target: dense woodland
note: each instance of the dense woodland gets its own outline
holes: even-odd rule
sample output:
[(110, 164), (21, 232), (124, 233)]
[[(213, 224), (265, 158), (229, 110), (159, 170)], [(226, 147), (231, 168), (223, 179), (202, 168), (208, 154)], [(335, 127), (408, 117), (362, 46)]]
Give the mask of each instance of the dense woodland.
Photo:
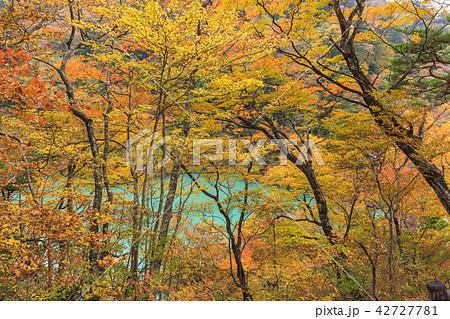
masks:
[[(407, 300), (427, 298), (426, 283), (435, 280), (450, 282), (449, 212), (450, 208), (449, 170), (450, 6), (448, 0), (85, 0), (1, 0), (0, 13), (0, 300)], [(197, 139), (223, 141), (223, 157), (201, 156), (200, 166), (193, 162), (193, 145)], [(282, 139), (299, 141), (283, 148), (269, 141)], [(314, 141), (315, 149), (301, 147), (305, 141)], [(214, 154), (214, 147), (203, 146), (204, 153)]]

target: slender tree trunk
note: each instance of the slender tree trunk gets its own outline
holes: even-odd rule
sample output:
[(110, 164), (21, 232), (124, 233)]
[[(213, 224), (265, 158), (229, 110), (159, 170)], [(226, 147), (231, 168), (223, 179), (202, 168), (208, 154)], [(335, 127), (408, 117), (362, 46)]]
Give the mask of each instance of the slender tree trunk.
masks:
[[(107, 103), (107, 109), (104, 115), (104, 144), (102, 160), (102, 173), (103, 181), (107, 196), (107, 204), (108, 202), (105, 212), (108, 217), (111, 213), (114, 197), (114, 196), (108, 175), (108, 160), (110, 149), (110, 130), (109, 126), (110, 122), (109, 115), (113, 109), (113, 103), (111, 91), (111, 66), (108, 66), (107, 73), (107, 78), (105, 86)], [(102, 226), (102, 234), (107, 235), (109, 223), (104, 223)], [(103, 250), (101, 253), (101, 259), (105, 258), (109, 254), (107, 246)]]
[[(174, 201), (176, 194), (180, 172), (182, 157), (181, 152), (176, 152), (173, 164), (171, 173), (170, 173), (168, 190), (162, 214), (156, 249), (156, 253), (151, 267), (155, 273), (160, 270), (162, 261), (162, 255), (164, 250), (166, 246), (166, 242), (170, 224), (173, 214), (173, 209)], [(186, 119), (183, 123), (182, 134), (183, 137), (187, 137), (190, 128), (189, 123)]]
[[(94, 164), (93, 172), (94, 182), (94, 197), (92, 207), (94, 217), (92, 218), (89, 231), (97, 235), (99, 231), (99, 226), (97, 217), (94, 216), (101, 211), (102, 193), (103, 189), (102, 184), (103, 177), (102, 176), (102, 166), (99, 161), (100, 157), (98, 146), (94, 131), (93, 120), (81, 111), (76, 108), (77, 102), (74, 96), (74, 91), (72, 85), (65, 72), (65, 68), (69, 59), (75, 50), (75, 48), (66, 52), (61, 62), (61, 66), (57, 71), (66, 88), (66, 95), (71, 106), (71, 112), (85, 124), (86, 131), (90, 146)], [(91, 273), (94, 277), (98, 277), (101, 273), (103, 269), (98, 264), (99, 253), (97, 243), (91, 243), (89, 253), (89, 262)], [(93, 299), (99, 299), (99, 296), (94, 296)]]
[[(304, 174), (307, 179), (309, 184), (313, 191), (314, 198), (316, 202), (321, 227), (324, 233), (328, 240), (332, 244), (337, 244), (337, 237), (334, 232), (329, 216), (327, 202), (320, 185), (317, 180), (312, 163), (307, 162), (297, 166)], [(290, 160), (293, 161), (294, 159)]]
[[(230, 267), (232, 268), (231, 258), (233, 257), (236, 264), (236, 277), (231, 269), (232, 277), (236, 285), (241, 289), (244, 301), (252, 300), (252, 296), (249, 288), (245, 271), (242, 260), (242, 241), (243, 235), (242, 230), (247, 208), (248, 194), (248, 182), (245, 178), (245, 189), (243, 207), (240, 216), (240, 218), (234, 230), (232, 229), (232, 225), (230, 217), (220, 201), (219, 193), (220, 194), (217, 183), (215, 189), (217, 194), (213, 194), (208, 191), (201, 188), (197, 180), (195, 180), (193, 176), (186, 168), (183, 164), (180, 164), (185, 172), (201, 191), (204, 194), (215, 202), (220, 214), (224, 217), (226, 225), (227, 240), (228, 240), (230, 252)], [(248, 172), (249, 174), (253, 164), (249, 164)]]
[(394, 276), (394, 269), (393, 265), (394, 261), (394, 235), (392, 215), (392, 211), (390, 209), (388, 217), (389, 227), (389, 235), (388, 256), (388, 267), (389, 283), (391, 298), (393, 297), (394, 291), (394, 284), (393, 280)]
[(131, 264), (130, 268), (131, 272), (131, 277), (134, 283), (138, 278), (139, 242), (139, 230), (138, 219), (140, 207), (139, 203), (138, 194), (139, 190), (138, 189), (138, 178), (136, 174), (133, 174), (133, 183), (134, 195), (133, 200), (132, 223), (132, 244), (130, 248), (130, 252)]

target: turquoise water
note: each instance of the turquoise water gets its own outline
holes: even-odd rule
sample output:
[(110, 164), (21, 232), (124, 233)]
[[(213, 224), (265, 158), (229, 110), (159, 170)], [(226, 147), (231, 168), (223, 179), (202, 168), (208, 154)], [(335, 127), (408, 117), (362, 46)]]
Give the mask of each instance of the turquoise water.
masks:
[[(187, 175), (181, 175), (178, 183), (177, 194), (174, 200), (174, 212), (178, 211), (181, 206), (184, 218), (188, 218), (192, 223), (198, 223), (205, 220), (212, 221), (220, 225), (225, 225), (224, 217), (220, 213), (214, 201), (198, 189), (198, 188)], [(239, 218), (240, 207), (236, 207), (233, 210), (232, 207), (242, 205), (243, 191), (245, 188), (245, 183), (242, 179), (231, 177), (228, 181), (222, 181), (219, 185), (219, 198), (223, 203), (224, 208), (230, 208), (229, 215), (232, 222), (237, 222)], [(206, 181), (199, 181), (200, 185), (209, 192), (216, 195), (215, 187)], [(124, 189), (113, 189), (115, 193), (121, 194), (127, 200), (132, 200), (134, 195), (130, 192), (125, 192)], [(261, 188), (256, 183), (249, 183), (248, 190), (252, 193)], [(150, 201), (149, 206), (153, 207), (155, 211), (159, 203), (159, 197), (153, 201)], [(239, 197), (239, 201), (227, 202), (234, 197)], [(155, 184), (157, 184), (157, 194), (159, 194), (159, 181), (155, 180)], [(165, 192), (167, 192), (168, 182), (168, 178), (165, 181)], [(189, 192), (192, 193), (186, 198)], [(185, 213), (189, 211), (189, 216)]]
[[(198, 215), (193, 215), (190, 219), (194, 222), (199, 222), (202, 220), (207, 219), (217, 223), (220, 225), (225, 225), (225, 220), (221, 213), (220, 213), (214, 200), (209, 197), (194, 187), (195, 193), (191, 195), (188, 201), (188, 205), (196, 211)], [(228, 181), (226, 187), (222, 187), (219, 192), (219, 197), (221, 201), (225, 201), (223, 204), (224, 208), (229, 208), (235, 206), (234, 209), (230, 209), (229, 214), (232, 222), (236, 222), (238, 221), (242, 205), (243, 193), (245, 186), (244, 180), (240, 179), (235, 179), (231, 181)], [(249, 182), (248, 187), (249, 192), (260, 189), (259, 185)], [(215, 195), (216, 191), (214, 187), (205, 183), (201, 183), (207, 190)], [(239, 198), (239, 202), (233, 201), (227, 205), (227, 199), (233, 198), (233, 196)], [(185, 186), (184, 184), (182, 188), (190, 188), (190, 179)]]
[[(194, 223), (199, 223), (203, 221), (213, 222), (225, 226), (225, 220), (213, 199), (202, 193), (187, 174), (181, 174), (178, 181), (177, 194), (175, 198), (173, 210), (175, 219), (176, 212), (181, 211), (182, 217)], [(229, 210), (228, 215), (233, 223), (238, 221), (242, 208), (245, 184), (244, 180), (237, 175), (229, 174), (226, 180), (221, 180), (219, 184), (219, 198), (224, 208)], [(282, 187), (262, 185), (263, 189), (259, 184), (249, 182), (248, 186), (249, 194), (249, 199), (261, 199), (266, 196), (270, 189), (283, 189)], [(130, 206), (133, 199), (133, 194), (131, 185), (127, 188), (123, 187), (113, 188), (115, 205), (121, 206), (123, 198), (127, 201), (126, 206)], [(148, 201), (152, 211), (156, 211), (159, 204), (160, 179), (155, 178), (149, 186), (147, 196), (149, 197), (153, 191), (155, 198)], [(56, 201), (61, 197), (61, 193), (64, 183), (58, 183), (54, 185), (53, 190), (44, 197), (44, 202), (52, 205), (56, 205)], [(216, 191), (214, 185), (206, 180), (199, 179), (199, 184), (210, 193), (216, 195)], [(87, 185), (77, 189), (91, 201), (93, 193), (92, 187)], [(164, 190), (167, 194), (168, 184), (168, 177), (164, 181)], [(106, 201), (106, 193), (104, 189), (103, 194), (103, 201)], [(192, 193), (187, 198), (188, 192)], [(18, 196), (15, 193), (13, 197)]]

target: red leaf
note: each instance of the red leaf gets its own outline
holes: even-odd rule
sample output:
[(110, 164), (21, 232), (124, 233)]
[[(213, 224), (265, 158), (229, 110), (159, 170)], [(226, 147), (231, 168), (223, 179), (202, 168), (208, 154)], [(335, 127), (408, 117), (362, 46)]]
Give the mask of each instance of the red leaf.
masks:
[(34, 77), (33, 77), (30, 82), (30, 84), (34, 87), (39, 87), (39, 81)]
[(63, 99), (65, 97), (65, 93), (61, 91), (60, 91), (56, 93), (56, 95), (58, 98)]

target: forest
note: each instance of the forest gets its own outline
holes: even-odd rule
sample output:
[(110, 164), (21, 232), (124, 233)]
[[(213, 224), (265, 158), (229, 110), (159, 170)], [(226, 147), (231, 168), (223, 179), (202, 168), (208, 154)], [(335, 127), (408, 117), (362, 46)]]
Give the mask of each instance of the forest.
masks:
[(0, 300), (54, 301), (59, 300), (133, 300), (274, 301), (428, 300), (427, 282), (440, 280), (450, 288), (450, 136), (450, 3), (446, 0), (0, 0)]

